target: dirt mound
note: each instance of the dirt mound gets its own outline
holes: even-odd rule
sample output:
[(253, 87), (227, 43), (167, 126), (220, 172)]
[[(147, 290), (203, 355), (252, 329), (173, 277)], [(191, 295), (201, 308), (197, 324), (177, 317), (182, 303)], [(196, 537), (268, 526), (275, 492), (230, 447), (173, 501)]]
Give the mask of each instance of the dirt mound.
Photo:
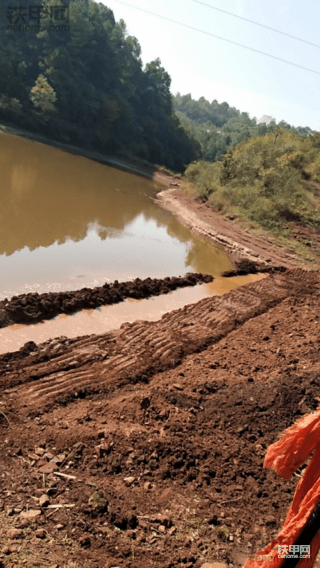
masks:
[(233, 262), (236, 268), (228, 271), (225, 271), (220, 275), (224, 277), (243, 276), (241, 275), (255, 274), (259, 272), (264, 273), (272, 273), (285, 272), (286, 268), (282, 266), (266, 266), (263, 264), (255, 263), (251, 261), (244, 259), (236, 260), (238, 259), (233, 259)]
[(197, 273), (188, 273), (183, 277), (167, 277), (163, 279), (154, 279), (148, 278), (144, 280), (137, 278), (133, 281), (119, 283), (117, 279), (112, 285), (107, 283), (94, 289), (84, 288), (79, 291), (52, 293), (30, 293), (12, 297), (10, 301), (6, 299), (0, 302), (0, 328), (16, 323), (36, 323), (47, 319), (51, 319), (61, 313), (70, 314), (85, 309), (94, 309), (100, 306), (119, 303), (127, 298), (142, 299), (167, 293), (178, 288), (186, 287), (213, 281), (213, 276)]

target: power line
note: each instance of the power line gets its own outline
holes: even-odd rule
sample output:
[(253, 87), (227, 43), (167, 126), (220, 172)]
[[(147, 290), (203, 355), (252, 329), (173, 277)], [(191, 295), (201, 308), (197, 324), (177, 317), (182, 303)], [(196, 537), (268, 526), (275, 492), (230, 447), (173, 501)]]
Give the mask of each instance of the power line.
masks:
[(132, 5), (122, 1), (123, 0), (114, 0), (117, 2), (135, 9), (146, 13), (160, 18), (171, 22), (176, 24), (210, 36), (232, 44), (255, 52), (263, 55), (277, 60), (285, 63), (308, 71), (316, 74), (320, 75), (320, 72), (313, 70), (297, 64), (258, 50), (233, 41), (216, 35), (194, 27), (155, 13), (146, 10)]
[(297, 38), (296, 36), (291, 35), (284, 32), (265, 25), (237, 15), (216, 7), (209, 4), (207, 4), (199, 0), (192, 0), (195, 2), (211, 8), (213, 9), (243, 20), (256, 25), (260, 26), (291, 38), (305, 43), (315, 47), (320, 48), (320, 45), (318, 45), (308, 41), (301, 38)]

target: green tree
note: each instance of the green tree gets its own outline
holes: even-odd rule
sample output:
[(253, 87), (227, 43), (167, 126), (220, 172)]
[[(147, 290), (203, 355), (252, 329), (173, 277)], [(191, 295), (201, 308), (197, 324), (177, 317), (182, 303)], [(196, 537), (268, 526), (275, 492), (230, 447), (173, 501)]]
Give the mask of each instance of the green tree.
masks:
[(47, 80), (44, 76), (40, 74), (37, 79), (33, 87), (30, 92), (30, 99), (35, 107), (40, 109), (43, 113), (48, 111), (52, 112), (56, 111), (54, 104), (56, 102), (57, 96), (54, 90), (50, 85)]

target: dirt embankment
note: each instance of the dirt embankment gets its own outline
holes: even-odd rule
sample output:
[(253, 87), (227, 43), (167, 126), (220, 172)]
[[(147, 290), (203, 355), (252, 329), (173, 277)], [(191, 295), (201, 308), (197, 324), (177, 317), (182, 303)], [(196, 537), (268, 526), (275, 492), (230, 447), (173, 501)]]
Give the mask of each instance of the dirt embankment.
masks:
[(230, 565), (237, 565), (235, 553), (241, 548), (248, 556), (278, 533), (300, 477), (295, 475), (288, 482), (262, 466), (267, 447), (298, 417), (318, 407), (320, 380), (319, 350), (320, 273), (296, 270), (269, 276), (262, 281), (244, 286), (221, 297), (208, 298), (164, 316), (159, 322), (137, 322), (123, 325), (119, 331), (71, 340), (61, 338), (38, 345), (29, 343), (18, 352), (0, 356), (1, 395), (0, 400), (0, 473), (2, 481), (0, 491), (0, 556), (7, 567), (24, 562), (22, 566), (46, 565), (73, 568), (142, 568), (200, 568), (205, 561), (223, 560)]
[(61, 313), (70, 314), (83, 309), (94, 309), (100, 306), (114, 304), (121, 302), (127, 298), (142, 299), (167, 293), (176, 289), (213, 281), (213, 276), (197, 273), (188, 273), (183, 277), (167, 277), (163, 279), (149, 278), (142, 280), (137, 278), (133, 281), (119, 283), (117, 279), (112, 285), (107, 283), (102, 286), (92, 289), (86, 288), (76, 291), (53, 293), (32, 293), (15, 296), (9, 300), (0, 301), (0, 328), (16, 323), (36, 323), (47, 319), (51, 319)]
[[(280, 247), (275, 238), (266, 235), (262, 238), (246, 230), (239, 228), (234, 220), (224, 218), (215, 213), (208, 205), (198, 202), (185, 194), (180, 188), (185, 182), (181, 177), (175, 176), (167, 179), (168, 188), (158, 193), (155, 202), (162, 207), (173, 214), (187, 227), (195, 234), (222, 248), (229, 256), (235, 267), (233, 271), (222, 275), (229, 276), (246, 274), (254, 272), (269, 272), (286, 268), (301, 267), (308, 268), (304, 262), (294, 254), (289, 253)], [(165, 178), (162, 174), (159, 178), (163, 183)], [(155, 175), (154, 180), (159, 180)]]

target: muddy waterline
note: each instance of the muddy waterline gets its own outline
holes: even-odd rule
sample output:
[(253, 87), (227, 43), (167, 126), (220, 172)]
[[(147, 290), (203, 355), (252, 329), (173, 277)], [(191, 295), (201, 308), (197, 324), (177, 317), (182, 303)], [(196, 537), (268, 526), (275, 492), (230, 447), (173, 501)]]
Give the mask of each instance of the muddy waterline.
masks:
[[(123, 322), (133, 322), (139, 319), (150, 321), (157, 321), (166, 313), (212, 295), (221, 295), (227, 292), (225, 279), (217, 277), (212, 283), (199, 285), (192, 288), (184, 288), (173, 291), (168, 294), (143, 300), (128, 299), (118, 304), (100, 307), (94, 310), (83, 310), (71, 316), (61, 314), (52, 320), (41, 323), (28, 325), (16, 324), (0, 330), (0, 353), (19, 350), (28, 340), (38, 343), (63, 335), (71, 338), (89, 334), (101, 334), (107, 331), (119, 328)], [(265, 273), (252, 275), (235, 277), (228, 280), (229, 290), (236, 288), (249, 282), (253, 282), (265, 278)]]
[(171, 215), (158, 207), (152, 199), (160, 186), (149, 180), (45, 145), (2, 133), (0, 139), (0, 299), (9, 298), (22, 293), (73, 290), (102, 285), (106, 282), (130, 280), (136, 278), (178, 276), (193, 271), (211, 274), (217, 278), (213, 283), (178, 290), (165, 296), (140, 301), (128, 300), (120, 304), (103, 307), (98, 310), (81, 312), (73, 316), (62, 315), (49, 322), (28, 326), (14, 326), (0, 331), (0, 352), (14, 351), (30, 340), (38, 342), (60, 335), (72, 337), (84, 334), (98, 333), (117, 328), (125, 321), (160, 319), (164, 313), (211, 295), (222, 294), (243, 284), (262, 278), (259, 274), (225, 280), (218, 275), (232, 267), (228, 257), (221, 251), (195, 237)]

